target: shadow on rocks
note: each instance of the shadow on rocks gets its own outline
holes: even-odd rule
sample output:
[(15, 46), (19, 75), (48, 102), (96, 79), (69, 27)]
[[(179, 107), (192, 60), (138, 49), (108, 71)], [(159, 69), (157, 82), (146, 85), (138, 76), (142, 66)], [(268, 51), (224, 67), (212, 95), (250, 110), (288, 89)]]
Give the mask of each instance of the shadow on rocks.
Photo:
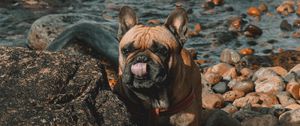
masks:
[(102, 64), (97, 60), (87, 56), (81, 56), (67, 55), (62, 53), (54, 53), (28, 50), (23, 48), (18, 48), (0, 47), (0, 101), (1, 102), (0, 107), (0, 125), (130, 125), (128, 114), (124, 105), (111, 91), (102, 89), (107, 83), (106, 76)]

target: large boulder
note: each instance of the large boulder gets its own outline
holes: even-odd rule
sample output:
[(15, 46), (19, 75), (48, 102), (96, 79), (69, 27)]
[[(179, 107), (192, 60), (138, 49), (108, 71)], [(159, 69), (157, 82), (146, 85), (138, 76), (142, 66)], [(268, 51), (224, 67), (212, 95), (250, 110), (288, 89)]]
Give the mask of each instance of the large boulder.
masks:
[(126, 125), (129, 123), (128, 114), (124, 105), (111, 91), (103, 89), (109, 89), (104, 69), (99, 60), (86, 56), (67, 55), (62, 53), (54, 53), (37, 51), (33, 51), (23, 48), (18, 48), (0, 47), (0, 113), (0, 125)]

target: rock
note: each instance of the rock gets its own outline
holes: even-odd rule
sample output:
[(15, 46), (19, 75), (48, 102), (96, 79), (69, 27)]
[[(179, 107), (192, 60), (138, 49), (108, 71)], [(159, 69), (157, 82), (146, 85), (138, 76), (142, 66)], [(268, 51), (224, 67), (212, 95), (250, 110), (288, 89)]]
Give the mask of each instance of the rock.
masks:
[(228, 89), (227, 84), (224, 82), (220, 82), (218, 83), (212, 87), (213, 91), (216, 93), (220, 93), (221, 94), (225, 93)]
[(276, 53), (271, 55), (270, 57), (271, 59), (269, 60), (273, 61), (273, 66), (280, 66), (287, 70), (288, 72), (291, 68), (296, 67), (296, 65), (300, 63), (300, 51), (291, 50), (287, 50), (281, 53)]
[[(92, 22), (94, 23), (96, 28), (97, 25), (102, 27), (115, 34), (111, 34), (113, 35), (117, 35), (117, 33), (115, 29), (117, 25), (107, 21), (107, 20), (101, 18), (96, 16), (85, 14), (55, 14), (51, 15), (48, 15), (40, 18), (33, 23), (29, 31), (28, 36), (28, 46), (32, 48), (32, 49), (41, 50), (45, 50), (48, 46), (51, 43), (62, 33), (68, 29), (71, 25), (80, 25), (80, 23), (88, 22)], [(102, 22), (98, 24), (94, 22)], [(73, 38), (69, 38), (67, 39), (71, 39)]]
[(290, 82), (295, 81), (296, 82), (300, 82), (300, 76), (296, 75), (298, 74), (292, 71), (290, 72), (283, 78), (285, 82)]
[(256, 70), (262, 67), (269, 67), (273, 66), (273, 63), (271, 58), (267, 56), (250, 55), (249, 55), (247, 55), (243, 57), (242, 58), (237, 66), (241, 68), (245, 68), (245, 67), (250, 69), (252, 70)]
[(247, 14), (251, 16), (257, 17), (261, 16), (261, 11), (256, 7), (249, 7), (247, 11)]
[(267, 12), (268, 11), (268, 7), (266, 3), (261, 3), (258, 7), (258, 8), (260, 11), (261, 12)]
[(266, 68), (261, 68), (257, 71), (256, 71), (252, 79), (254, 81), (255, 87), (255, 91), (258, 92), (263, 92), (273, 94), (275, 94), (279, 92), (284, 90), (285, 86), (285, 83), (284, 83), (282, 78), (276, 74), (273, 70)]
[(287, 22), (289, 21), (285, 20), (281, 20), (283, 21), (280, 23), (280, 29), (283, 31), (292, 31), (292, 25)]
[(294, 99), (295, 98), (296, 100), (300, 100), (300, 84), (298, 82), (292, 81), (288, 83), (286, 87), (286, 91), (292, 95)]
[(22, 48), (16, 48), (0, 47), (0, 69), (1, 67), (0, 76), (0, 102), (1, 100), (0, 109), (0, 125), (113, 125), (128, 125), (129, 123), (128, 114), (124, 105), (111, 91), (105, 91), (102, 89), (109, 89), (104, 68), (99, 61), (88, 56), (67, 55), (62, 53), (54, 53), (35, 51)]
[(281, 115), (280, 114), (279, 120), (280, 126), (299, 126), (300, 124), (300, 109), (298, 109), (289, 111), (286, 112)]
[(295, 28), (299, 29), (300, 27), (300, 19), (295, 19), (293, 23), (293, 28)]
[(241, 76), (242, 76), (248, 79), (251, 78), (254, 73), (253, 70), (252, 70), (248, 68), (244, 68), (240, 70)]
[(242, 55), (250, 55), (254, 54), (255, 50), (254, 52), (254, 49), (250, 48), (244, 48), (242, 49), (238, 52)]
[(260, 78), (264, 76), (268, 76), (266, 75), (271, 76), (277, 76), (277, 73), (275, 72), (271, 69), (268, 69), (271, 67), (261, 67), (261, 68), (257, 70), (254, 74), (252, 78), (252, 81), (255, 81)]
[(239, 107), (243, 107), (247, 105), (248, 104), (252, 105), (250, 106), (259, 107), (271, 107), (276, 104), (278, 104), (277, 98), (273, 95), (268, 94), (264, 93), (261, 93), (253, 92), (246, 95), (246, 96), (235, 100), (233, 103), (234, 106)]
[[(293, 32), (291, 36), (294, 38), (300, 38), (300, 32), (298, 31), (294, 32)], [(299, 51), (299, 50), (298, 49), (298, 51)]]
[(284, 90), (285, 86), (285, 85), (282, 79), (278, 76), (264, 76), (266, 77), (262, 77), (258, 79), (254, 82), (255, 86), (255, 91), (257, 92), (261, 92), (273, 94), (277, 94), (279, 92)]
[(237, 77), (237, 75), (236, 68), (232, 68), (230, 69), (225, 73), (222, 75), (223, 79), (229, 81), (232, 79), (238, 78)]
[(226, 112), (230, 115), (231, 115), (239, 110), (238, 109), (238, 108), (229, 103), (229, 104), (225, 106), (225, 107), (220, 110), (222, 110)]
[(289, 73), (294, 72), (298, 75), (296, 76), (300, 76), (300, 64), (298, 64), (294, 66), (289, 72)]
[(295, 103), (293, 104), (291, 104), (285, 107), (286, 109), (293, 110), (300, 109), (300, 105)]
[(266, 114), (265, 115), (261, 115), (250, 118), (247, 119), (241, 122), (241, 125), (244, 126), (278, 126), (278, 122), (279, 122), (277, 118), (274, 115)]
[(224, 104), (224, 100), (222, 96), (219, 94), (207, 93), (203, 95), (202, 96), (202, 104), (203, 108), (207, 109), (211, 109), (222, 108)]
[(241, 58), (241, 56), (235, 51), (231, 49), (224, 49), (221, 53), (220, 59), (221, 61), (222, 62), (230, 64), (234, 64), (239, 62)]
[(228, 85), (230, 85), (230, 88), (233, 90), (238, 90), (243, 92), (247, 94), (248, 93), (253, 91), (254, 89), (254, 83), (252, 81), (248, 80), (241, 80), (243, 81), (236, 79), (232, 80), (231, 80)]
[(255, 37), (253, 38), (261, 36), (263, 33), (262, 29), (254, 25), (250, 24), (245, 28), (244, 36), (245, 35), (247, 37)]
[(227, 113), (221, 110), (204, 110), (202, 113), (202, 117), (201, 119), (204, 125), (205, 126), (241, 126), (240, 123), (241, 122), (237, 122), (239, 121), (235, 119), (230, 117)]
[(231, 17), (228, 19), (228, 23), (229, 27), (228, 26), (228, 31), (237, 32), (241, 32), (242, 30), (242, 29), (247, 22), (245, 21), (240, 17)]
[(207, 70), (204, 75), (205, 80), (210, 84), (215, 84), (219, 82), (222, 78), (226, 80), (231, 80), (229, 79), (235, 78), (237, 77), (237, 73), (234, 67), (228, 64), (224, 63), (220, 63), (218, 64), (213, 66), (207, 69)]
[(222, 76), (224, 78), (222, 79), (229, 80), (233, 78), (236, 78), (237, 77), (237, 73), (235, 68), (232, 66), (228, 64), (224, 63), (220, 63), (216, 65), (215, 64), (212, 68), (211, 66), (211, 70), (210, 68), (211, 72), (216, 73)]
[(281, 92), (276, 95), (281, 105), (284, 106), (284, 107), (289, 105), (292, 104), (296, 103), (296, 101), (292, 98), (288, 92)]
[(243, 121), (248, 119), (251, 118), (256, 117), (262, 115), (261, 113), (254, 111), (246, 109), (240, 109), (240, 110), (236, 112), (231, 116), (241, 122), (243, 122)]
[(269, 69), (273, 70), (273, 71), (282, 77), (285, 77), (287, 74), (288, 73), (287, 70), (282, 67), (278, 66), (274, 66), (276, 67), (270, 67)]
[(298, 1), (297, 6), (296, 15), (299, 16), (300, 16), (300, 5)]
[(244, 92), (237, 90), (231, 90), (233, 91), (229, 91), (223, 94), (224, 101), (232, 102), (237, 99), (242, 97), (246, 94)]
[(219, 82), (220, 82), (220, 81), (222, 78), (222, 76), (216, 73), (211, 72), (207, 72), (204, 74), (204, 78), (207, 82), (209, 84), (213, 85)]
[(295, 12), (294, 5), (294, 4), (288, 1), (284, 1), (283, 3), (276, 8), (276, 10), (278, 13), (286, 16), (290, 14), (290, 13), (294, 13)]
[(215, 6), (220, 6), (224, 4), (224, 0), (209, 0), (207, 1), (213, 2)]

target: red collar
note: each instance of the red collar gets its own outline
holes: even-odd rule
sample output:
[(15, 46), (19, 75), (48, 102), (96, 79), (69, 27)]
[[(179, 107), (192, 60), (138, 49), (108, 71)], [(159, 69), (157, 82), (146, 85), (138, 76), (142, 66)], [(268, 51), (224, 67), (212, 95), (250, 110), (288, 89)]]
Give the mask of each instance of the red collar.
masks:
[[(167, 109), (159, 109), (155, 108), (150, 111), (152, 115), (156, 116), (163, 116), (172, 115), (177, 113), (181, 111), (186, 109), (191, 106), (195, 97), (195, 94), (193, 88), (188, 95), (182, 100), (178, 103), (172, 106)], [(127, 106), (128, 111), (133, 114), (142, 117), (140, 116), (145, 116), (145, 113), (143, 113), (148, 110), (144, 110), (144, 112), (136, 111), (138, 109), (136, 108), (132, 108), (134, 103), (130, 102), (129, 102), (122, 97), (121, 97)]]
[(172, 115), (177, 113), (181, 111), (186, 109), (191, 106), (195, 97), (195, 94), (193, 88), (188, 95), (182, 100), (178, 103), (173, 106), (169, 107), (171, 108), (166, 109), (162, 109), (154, 108), (152, 111), (152, 112), (154, 115), (155, 116), (161, 116)]

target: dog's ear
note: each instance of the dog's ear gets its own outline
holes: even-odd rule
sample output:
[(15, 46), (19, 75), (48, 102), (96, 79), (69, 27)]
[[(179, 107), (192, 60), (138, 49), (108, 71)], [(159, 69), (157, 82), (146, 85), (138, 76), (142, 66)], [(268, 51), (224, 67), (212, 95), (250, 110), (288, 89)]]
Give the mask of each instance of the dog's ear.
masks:
[(180, 7), (176, 7), (176, 8), (168, 17), (164, 25), (178, 38), (180, 42), (179, 43), (182, 47), (184, 43), (185, 43), (187, 39), (188, 23), (188, 17), (187, 13), (184, 9)]
[(123, 6), (120, 10), (119, 15), (119, 26), (118, 35), (118, 39), (121, 40), (121, 39), (126, 32), (131, 28), (137, 24), (138, 24), (138, 19), (136, 15), (136, 14), (133, 9), (127, 6)]

